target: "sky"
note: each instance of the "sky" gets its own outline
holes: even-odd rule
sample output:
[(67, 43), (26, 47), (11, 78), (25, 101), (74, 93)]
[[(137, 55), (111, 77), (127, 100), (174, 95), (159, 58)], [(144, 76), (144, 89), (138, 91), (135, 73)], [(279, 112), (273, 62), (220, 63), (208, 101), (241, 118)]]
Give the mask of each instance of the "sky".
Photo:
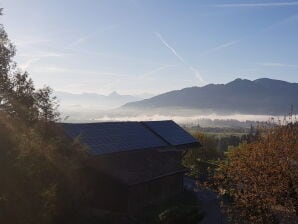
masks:
[(17, 55), (15, 59), (22, 70), (28, 71), (38, 87), (48, 85), (57, 91), (76, 93), (89, 92), (108, 94), (113, 91), (123, 94), (157, 94), (172, 90), (193, 86), (203, 86), (210, 83), (227, 83), (239, 77), (252, 80), (265, 77), (298, 83), (298, 1), (242, 0), (227, 1), (221, 0), (81, 0), (0, 0), (0, 7), (4, 8), (4, 14), (0, 19), (17, 49)]

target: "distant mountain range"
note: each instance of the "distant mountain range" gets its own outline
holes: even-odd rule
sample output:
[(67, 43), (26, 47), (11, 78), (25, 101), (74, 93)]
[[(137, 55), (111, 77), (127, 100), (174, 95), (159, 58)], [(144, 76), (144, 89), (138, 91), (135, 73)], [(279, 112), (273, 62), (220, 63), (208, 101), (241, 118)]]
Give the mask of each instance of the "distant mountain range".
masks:
[(291, 111), (291, 105), (293, 105), (294, 110), (297, 114), (298, 102), (298, 83), (291, 83), (284, 81), (263, 78), (252, 81), (244, 79), (237, 79), (226, 84), (211, 84), (201, 87), (192, 87), (173, 91), (158, 95), (151, 98), (135, 102), (131, 102), (124, 105), (121, 109), (127, 109), (142, 110), (146, 111), (159, 109), (172, 111), (182, 109), (198, 110), (204, 113), (231, 114), (237, 113), (242, 114), (285, 115)]
[(74, 108), (78, 107), (104, 109), (109, 109), (113, 108), (118, 107), (126, 103), (130, 102), (145, 99), (137, 96), (127, 95), (121, 95), (116, 92), (113, 92), (108, 95), (102, 95), (94, 93), (88, 93), (74, 94), (65, 92), (61, 92), (57, 91), (55, 94), (59, 100), (62, 108)]

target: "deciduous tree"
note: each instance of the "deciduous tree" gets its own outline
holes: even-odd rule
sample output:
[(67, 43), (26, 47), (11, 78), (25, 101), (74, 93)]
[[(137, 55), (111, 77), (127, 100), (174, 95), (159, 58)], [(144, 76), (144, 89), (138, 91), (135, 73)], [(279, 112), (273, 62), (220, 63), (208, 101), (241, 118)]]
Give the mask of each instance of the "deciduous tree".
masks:
[(233, 206), (229, 208), (230, 214), (237, 223), (274, 223), (275, 221), (282, 220), (287, 224), (286, 220), (291, 220), (287, 223), (297, 223), (298, 211), (298, 123), (288, 123), (290, 124), (279, 126), (272, 126), (261, 129), (261, 136), (258, 140), (251, 143), (246, 143), (234, 148), (229, 151), (227, 160), (221, 164), (215, 176), (220, 191), (232, 197), (233, 201)]

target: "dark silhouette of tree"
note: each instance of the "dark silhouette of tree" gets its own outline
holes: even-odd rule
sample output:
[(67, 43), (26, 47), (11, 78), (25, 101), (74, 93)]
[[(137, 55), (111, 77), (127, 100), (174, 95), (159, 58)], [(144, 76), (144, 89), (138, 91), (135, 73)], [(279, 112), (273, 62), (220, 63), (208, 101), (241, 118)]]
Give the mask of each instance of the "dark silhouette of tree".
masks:
[(36, 90), (32, 81), (27, 72), (22, 73), (17, 67), (15, 62), (13, 61), (16, 51), (14, 46), (9, 39), (7, 33), (6, 33), (2, 24), (0, 24), (0, 111), (3, 111), (10, 116), (31, 123), (37, 120), (52, 121), (57, 121), (59, 117), (59, 113), (57, 112), (58, 104), (56, 98), (52, 96), (52, 90), (49, 86), (42, 89)]
[(75, 223), (76, 219), (77, 208), (80, 204), (83, 193), (82, 188), (83, 184), (79, 182), (79, 171), (85, 156), (85, 150), (79, 144), (72, 142), (66, 138), (55, 121), (59, 120), (58, 106), (56, 98), (52, 96), (52, 89), (48, 87), (36, 90), (33, 82), (27, 72), (21, 72), (13, 60), (16, 51), (14, 46), (9, 39), (2, 24), (0, 24), (0, 223), (29, 224)]

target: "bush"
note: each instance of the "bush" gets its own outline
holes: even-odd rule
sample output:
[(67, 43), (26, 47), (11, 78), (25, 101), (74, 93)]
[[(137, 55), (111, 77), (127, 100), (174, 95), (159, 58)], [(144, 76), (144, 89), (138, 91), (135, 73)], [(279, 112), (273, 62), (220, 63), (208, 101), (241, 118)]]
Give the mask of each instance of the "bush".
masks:
[(178, 207), (173, 207), (166, 210), (159, 214), (159, 218), (160, 224), (182, 224), (180, 223), (189, 224), (196, 224), (203, 218), (203, 214), (198, 212), (198, 207), (194, 206), (176, 206)]

